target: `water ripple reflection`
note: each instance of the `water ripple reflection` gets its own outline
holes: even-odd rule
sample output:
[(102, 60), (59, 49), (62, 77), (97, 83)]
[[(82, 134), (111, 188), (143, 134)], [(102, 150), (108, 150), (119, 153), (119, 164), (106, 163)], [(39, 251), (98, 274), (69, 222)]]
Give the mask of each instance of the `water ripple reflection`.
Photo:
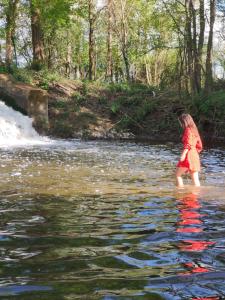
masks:
[(225, 254), (225, 223), (224, 166), (225, 158), (223, 149), (211, 149), (203, 152), (203, 168), (202, 181), (205, 186), (200, 189), (194, 189), (189, 186), (183, 190), (175, 190), (174, 185), (174, 165), (180, 150), (172, 145), (137, 145), (133, 143), (81, 142), (77, 141), (65, 142), (60, 141), (50, 145), (8, 149), (1, 149), (0, 164), (1, 168), (0, 183), (0, 266), (0, 297), (4, 299), (137, 299), (225, 299)]

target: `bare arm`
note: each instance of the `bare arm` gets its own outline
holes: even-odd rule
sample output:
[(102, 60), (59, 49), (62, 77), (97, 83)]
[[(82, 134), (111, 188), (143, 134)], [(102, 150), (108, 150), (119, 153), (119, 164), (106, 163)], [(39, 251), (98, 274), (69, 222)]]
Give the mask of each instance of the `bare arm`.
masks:
[(184, 161), (188, 151), (188, 149), (184, 149), (182, 152), (180, 159), (180, 161)]

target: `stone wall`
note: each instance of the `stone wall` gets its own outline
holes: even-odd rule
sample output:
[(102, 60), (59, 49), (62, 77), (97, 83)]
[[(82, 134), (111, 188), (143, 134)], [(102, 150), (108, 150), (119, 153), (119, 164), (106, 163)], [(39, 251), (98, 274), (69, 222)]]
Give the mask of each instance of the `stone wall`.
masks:
[(0, 74), (0, 97), (6, 102), (13, 102), (17, 106), (27, 113), (27, 115), (33, 119), (33, 124), (36, 129), (41, 133), (46, 132), (48, 125), (48, 97), (47, 92), (41, 89), (19, 82), (15, 81), (10, 75), (6, 74)]

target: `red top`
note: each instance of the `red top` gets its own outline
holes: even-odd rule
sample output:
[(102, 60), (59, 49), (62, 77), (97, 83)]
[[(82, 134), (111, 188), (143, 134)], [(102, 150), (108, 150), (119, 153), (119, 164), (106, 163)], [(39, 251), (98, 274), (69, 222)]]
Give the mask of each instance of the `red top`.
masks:
[(187, 127), (184, 131), (182, 139), (183, 147), (184, 149), (188, 149), (188, 151), (186, 155), (185, 160), (181, 162), (181, 161), (178, 162), (177, 167), (182, 167), (186, 168), (190, 171), (192, 172), (196, 172), (200, 171), (200, 164), (199, 155), (198, 153), (202, 151), (202, 144), (201, 139), (199, 135), (196, 136), (192, 131), (191, 128)]

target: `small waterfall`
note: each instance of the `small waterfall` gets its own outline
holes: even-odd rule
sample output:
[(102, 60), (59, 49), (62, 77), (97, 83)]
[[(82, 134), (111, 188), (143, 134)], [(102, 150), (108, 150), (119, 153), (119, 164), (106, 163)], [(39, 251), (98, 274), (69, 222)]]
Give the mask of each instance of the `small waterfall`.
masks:
[(32, 119), (24, 115), (19, 112), (14, 110), (10, 107), (7, 106), (4, 102), (0, 101), (0, 146), (16, 145), (37, 144), (41, 144), (46, 143), (47, 139), (40, 136), (35, 130), (32, 126)]

